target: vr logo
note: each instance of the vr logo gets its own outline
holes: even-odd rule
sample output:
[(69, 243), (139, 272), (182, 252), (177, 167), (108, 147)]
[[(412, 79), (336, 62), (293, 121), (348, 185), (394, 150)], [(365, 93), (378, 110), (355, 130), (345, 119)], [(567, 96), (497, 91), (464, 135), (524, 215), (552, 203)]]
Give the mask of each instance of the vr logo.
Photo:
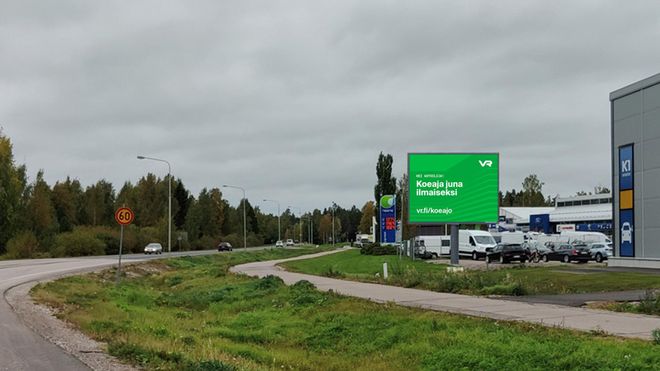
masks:
[(482, 168), (486, 166), (491, 167), (492, 167), (493, 163), (491, 160), (484, 160), (486, 161), (479, 160), (479, 162)]
[(621, 162), (621, 172), (630, 172), (631, 170), (631, 160), (625, 160)]

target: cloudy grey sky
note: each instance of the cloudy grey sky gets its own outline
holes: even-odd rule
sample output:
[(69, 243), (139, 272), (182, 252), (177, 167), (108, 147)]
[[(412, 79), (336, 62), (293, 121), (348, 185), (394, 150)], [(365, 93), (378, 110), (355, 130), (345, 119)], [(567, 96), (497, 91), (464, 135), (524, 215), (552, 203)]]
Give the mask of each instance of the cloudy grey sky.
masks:
[[(519, 188), (523, 177), (536, 172), (545, 183), (546, 193), (566, 195), (601, 184), (609, 186), (609, 92), (660, 71), (660, 4), (656, 1), (320, 1), (14, 1), (0, 0), (0, 124), (12, 139), (17, 162), (27, 164), (32, 177), (41, 168), (50, 184), (71, 174), (86, 185), (104, 177), (119, 187), (125, 179), (135, 181), (148, 171), (165, 175), (166, 166), (134, 159), (138, 153), (167, 159), (192, 192), (226, 183), (244, 185), (252, 202), (270, 197), (305, 209), (327, 206), (332, 199), (344, 206), (363, 203), (373, 197), (376, 159), (380, 151), (393, 154), (398, 178), (405, 169), (407, 151), (500, 151), (502, 189)], [(228, 189), (225, 196), (236, 203), (239, 193)]]

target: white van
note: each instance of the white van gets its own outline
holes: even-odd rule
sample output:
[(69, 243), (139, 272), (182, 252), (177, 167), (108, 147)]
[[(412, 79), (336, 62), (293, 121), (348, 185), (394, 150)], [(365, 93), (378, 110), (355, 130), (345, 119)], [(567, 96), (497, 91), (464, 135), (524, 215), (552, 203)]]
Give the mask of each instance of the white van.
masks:
[(417, 246), (424, 246), (426, 252), (433, 258), (437, 258), (441, 255), (446, 255), (450, 254), (450, 236), (415, 236), (415, 242)]
[(477, 260), (481, 257), (485, 257), (488, 251), (496, 246), (496, 242), (492, 235), (488, 232), (479, 230), (459, 230), (459, 253), (462, 255), (467, 255), (471, 256), (473, 260)]
[(612, 244), (612, 240), (604, 234), (599, 232), (588, 232), (566, 231), (562, 231), (561, 234), (562, 237), (566, 237), (570, 239), (570, 242), (576, 241), (580, 241), (586, 243), (595, 243)]
[(514, 231), (516, 232), (511, 232), (491, 233), (496, 242), (504, 244), (521, 244), (527, 241), (527, 237), (524, 232), (518, 231)]

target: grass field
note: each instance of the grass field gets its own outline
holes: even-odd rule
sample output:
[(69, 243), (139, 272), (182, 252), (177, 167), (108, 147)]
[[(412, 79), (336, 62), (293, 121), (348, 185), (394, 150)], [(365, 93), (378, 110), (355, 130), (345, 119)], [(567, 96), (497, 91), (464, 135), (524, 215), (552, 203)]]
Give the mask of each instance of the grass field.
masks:
[(93, 337), (108, 343), (110, 353), (149, 370), (417, 370), (478, 369), (482, 370), (581, 369), (655, 369), (660, 362), (660, 348), (649, 342), (621, 339), (525, 324), (501, 322), (378, 304), (317, 291), (306, 281), (286, 287), (278, 277), (256, 279), (227, 273), (229, 266), (243, 262), (281, 258), (318, 250), (310, 249), (303, 251), (284, 250), (229, 254), (158, 261), (127, 267), (127, 276), (120, 287), (114, 287), (112, 271), (66, 278), (34, 287), (33, 296), (39, 301), (57, 308), (60, 316)]
[[(361, 255), (358, 249), (347, 251), (312, 259), (293, 261), (282, 264), (287, 270), (318, 275), (341, 277), (349, 279), (425, 289), (442, 292), (484, 295), (492, 294), (513, 295), (554, 294), (614, 291), (660, 288), (660, 275), (648, 275), (639, 273), (607, 272), (590, 271), (586, 269), (576, 270), (585, 266), (572, 264), (548, 267), (530, 267), (512, 266), (512, 268), (487, 271), (467, 271), (463, 273), (447, 273), (444, 265), (431, 264), (421, 261), (400, 260), (395, 256), (377, 256)], [(382, 277), (382, 262), (388, 262), (389, 277), (386, 281)]]

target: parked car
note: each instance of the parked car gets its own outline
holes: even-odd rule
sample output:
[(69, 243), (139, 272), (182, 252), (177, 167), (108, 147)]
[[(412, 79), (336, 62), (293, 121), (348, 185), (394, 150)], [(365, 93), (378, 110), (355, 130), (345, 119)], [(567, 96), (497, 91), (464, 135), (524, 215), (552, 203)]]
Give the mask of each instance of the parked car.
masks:
[(162, 254), (162, 245), (159, 243), (149, 243), (144, 249), (144, 253), (147, 254)]
[(604, 260), (606, 260), (613, 255), (613, 250), (611, 244), (599, 243), (592, 243), (588, 245), (592, 256), (596, 262), (600, 263)]
[(232, 245), (228, 242), (222, 242), (218, 245), (217, 250), (220, 251), (232, 251), (233, 249)]
[(509, 244), (505, 243), (503, 244), (499, 244), (486, 254), (486, 262), (489, 263), (498, 260), (501, 264), (505, 264), (511, 261), (519, 261), (523, 264), (527, 259), (527, 252), (521, 244)]
[(284, 247), (284, 245), (283, 241), (279, 240), (278, 240), (275, 245), (275, 247)]
[(565, 263), (568, 263), (576, 261), (581, 263), (585, 263), (592, 259), (588, 245), (574, 245), (563, 243), (548, 252), (544, 253), (542, 259), (544, 262), (553, 261), (561, 261)]
[(293, 240), (291, 239), (287, 239), (286, 244), (286, 246), (294, 246), (295, 244)]

